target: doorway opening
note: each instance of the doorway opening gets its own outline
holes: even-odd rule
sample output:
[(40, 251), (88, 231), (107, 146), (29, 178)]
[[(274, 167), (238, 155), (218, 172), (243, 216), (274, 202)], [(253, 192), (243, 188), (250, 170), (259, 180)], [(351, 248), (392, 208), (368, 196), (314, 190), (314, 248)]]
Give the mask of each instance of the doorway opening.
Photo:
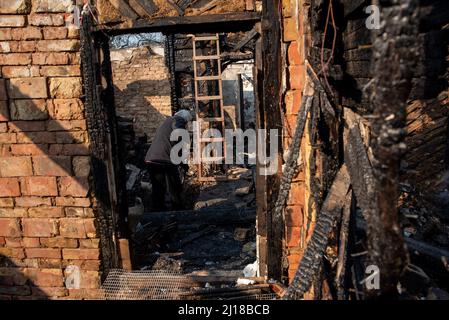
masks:
[(257, 32), (251, 31), (243, 32), (202, 33), (188, 34), (140, 33), (122, 34), (111, 37), (109, 44), (114, 89), (115, 111), (117, 115), (117, 135), (126, 168), (126, 193), (128, 209), (127, 222), (129, 233), (133, 270), (159, 270), (178, 272), (186, 274), (221, 274), (252, 277), (259, 277), (256, 222), (256, 165), (249, 160), (257, 156), (248, 149), (249, 139), (243, 139), (244, 149), (234, 143), (231, 151), (241, 150), (240, 157), (244, 160), (238, 164), (219, 162), (198, 165), (194, 160), (195, 142), (191, 146), (186, 166), (178, 166), (183, 187), (182, 198), (182, 210), (173, 207), (173, 197), (168, 188), (163, 200), (166, 211), (156, 210), (152, 194), (153, 188), (145, 157), (162, 123), (181, 109), (189, 110), (196, 121), (188, 125), (187, 129), (193, 142), (195, 128), (201, 130), (214, 129), (222, 133), (223, 140), (199, 140), (201, 152), (209, 144), (220, 144), (226, 151), (225, 130), (257, 130), (258, 99), (255, 90), (257, 79), (255, 75)]

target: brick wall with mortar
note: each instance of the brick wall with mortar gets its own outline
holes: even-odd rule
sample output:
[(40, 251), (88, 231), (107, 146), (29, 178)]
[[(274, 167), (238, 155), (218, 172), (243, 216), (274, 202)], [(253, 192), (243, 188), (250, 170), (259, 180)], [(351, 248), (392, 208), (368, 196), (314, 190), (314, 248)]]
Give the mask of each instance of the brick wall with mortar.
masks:
[[(284, 148), (287, 150), (293, 136), (300, 105), (306, 77), (305, 66), (305, 62), (308, 43), (310, 42), (310, 36), (307, 24), (308, 11), (310, 4), (308, 0), (282, 0), (283, 38), (283, 42), (286, 48), (286, 69), (287, 76), (284, 97), (285, 112), (284, 117)], [(307, 230), (309, 216), (307, 213), (309, 208), (306, 201), (308, 192), (307, 179), (304, 168), (308, 166), (303, 162), (303, 168), (294, 179), (291, 188), (285, 212), (286, 232), (286, 253), (288, 264), (288, 280), (292, 280), (304, 251), (307, 241), (312, 230)], [(308, 154), (311, 148), (307, 138), (307, 128), (302, 142), (301, 149), (302, 159), (309, 159)]]
[(170, 92), (169, 71), (165, 63), (165, 57), (159, 54), (147, 46), (134, 48), (115, 50), (111, 51), (111, 57), (115, 90), (115, 96), (117, 115), (134, 119), (134, 129), (137, 136), (142, 136), (146, 133), (150, 142), (153, 138), (158, 127), (172, 112), (171, 107)]
[[(88, 179), (90, 172), (89, 144), (82, 98), (82, 85), (79, 56), (79, 31), (73, 27), (66, 27), (65, 18), (69, 17), (71, 0), (0, 0), (0, 251), (0, 299), (61, 298), (80, 298), (95, 295), (99, 284), (100, 257), (99, 242), (89, 189)], [(65, 285), (66, 269), (70, 265), (77, 265), (81, 271), (80, 289), (67, 289)]]

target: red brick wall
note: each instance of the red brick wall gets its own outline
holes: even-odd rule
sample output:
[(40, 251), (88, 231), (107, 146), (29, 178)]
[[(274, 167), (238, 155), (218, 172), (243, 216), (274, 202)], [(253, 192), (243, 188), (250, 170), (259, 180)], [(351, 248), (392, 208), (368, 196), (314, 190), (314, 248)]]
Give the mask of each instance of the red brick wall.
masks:
[[(306, 23), (307, 20), (308, 0), (283, 0), (282, 5), (283, 27), (283, 42), (287, 48), (287, 55), (286, 59), (287, 63), (287, 84), (284, 96), (285, 112), (284, 137), (284, 149), (287, 150), (293, 136), (306, 78), (305, 71), (305, 55), (309, 39), (309, 35)], [(286, 249), (288, 265), (288, 280), (292, 280), (301, 259), (307, 238), (305, 235), (305, 228), (307, 217), (307, 182), (306, 184), (307, 175), (302, 171), (294, 178), (285, 212), (286, 230)], [(310, 147), (306, 141), (307, 133), (305, 131), (305, 137), (303, 140), (301, 150), (303, 162), (308, 159), (307, 154)]]
[[(0, 15), (0, 262), (0, 299), (20, 298), (27, 299), (42, 296), (52, 298), (79, 298), (91, 295), (99, 285), (100, 253), (95, 220), (89, 192), (88, 178), (90, 171), (89, 145), (82, 96), (79, 55), (79, 33), (76, 28), (66, 27), (64, 18), (70, 1), (50, 0), (12, 0), (1, 2)], [(81, 289), (66, 289), (65, 284), (65, 268), (70, 265), (79, 266), (81, 271)]]
[(172, 115), (171, 103), (170, 76), (169, 71), (166, 65), (164, 56), (152, 51), (150, 47), (143, 47), (114, 50), (111, 51), (111, 55), (115, 93), (115, 100), (117, 115), (134, 119), (133, 127), (137, 137), (147, 134), (149, 141), (152, 141), (157, 129), (167, 117)]

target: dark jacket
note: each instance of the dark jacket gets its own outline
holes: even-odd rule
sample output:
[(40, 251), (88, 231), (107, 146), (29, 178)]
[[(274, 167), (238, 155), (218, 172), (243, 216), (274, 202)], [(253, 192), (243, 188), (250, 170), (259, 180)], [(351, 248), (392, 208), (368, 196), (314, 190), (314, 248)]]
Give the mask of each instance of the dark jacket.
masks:
[(173, 116), (166, 119), (161, 125), (158, 129), (150, 147), (146, 155), (145, 161), (151, 163), (171, 163), (170, 157), (170, 153), (172, 148), (178, 141), (170, 141), (170, 137), (173, 130), (178, 129), (185, 129), (187, 122), (182, 118), (177, 116)]

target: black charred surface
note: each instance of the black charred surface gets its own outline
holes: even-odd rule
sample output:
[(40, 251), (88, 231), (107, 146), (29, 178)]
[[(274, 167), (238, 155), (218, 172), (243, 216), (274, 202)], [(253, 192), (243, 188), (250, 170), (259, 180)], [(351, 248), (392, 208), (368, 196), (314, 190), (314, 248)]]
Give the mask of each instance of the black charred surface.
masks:
[(106, 149), (105, 151), (107, 122), (106, 117), (99, 93), (100, 73), (100, 67), (98, 61), (98, 48), (95, 44), (95, 40), (92, 35), (93, 23), (90, 13), (83, 15), (83, 23), (80, 35), (81, 37), (81, 55), (86, 112), (87, 123), (90, 142), (90, 149), (92, 157), (92, 165), (93, 175), (90, 181), (92, 188), (92, 195), (96, 202), (94, 206), (99, 229), (102, 260), (104, 275), (106, 275), (111, 268), (117, 267), (117, 262), (115, 246), (112, 240), (115, 229), (112, 216), (111, 205), (108, 182), (108, 177), (105, 159)]
[(337, 220), (341, 215), (347, 193), (350, 186), (350, 178), (346, 166), (343, 166), (337, 175), (319, 213), (315, 227), (313, 231), (312, 237), (306, 249), (292, 283), (288, 289), (284, 299), (300, 299), (310, 288), (315, 279), (320, 275), (320, 271), (322, 264), (322, 258), (327, 245), (330, 234)]
[[(263, 73), (263, 108), (265, 115), (265, 129), (276, 129), (281, 132), (283, 126), (281, 116), (280, 96), (281, 72), (282, 68), (281, 61), (281, 38), (280, 15), (279, 10), (280, 4), (280, 0), (265, 0), (263, 3), (262, 27)], [(277, 280), (281, 280), (283, 273), (282, 265), (283, 251), (284, 227), (283, 215), (273, 215), (274, 207), (279, 190), (280, 176), (278, 174), (267, 177), (267, 203), (269, 204), (267, 216), (268, 240), (268, 276)], [(280, 134), (278, 146), (282, 146)], [(279, 150), (279, 158), (281, 160), (282, 150)]]
[(418, 1), (414, 0), (401, 1), (394, 0), (390, 1), (380, 1), (381, 19), (384, 23), (379, 31), (374, 33), (373, 50), (373, 92), (371, 98), (373, 112), (371, 145), (373, 150), (373, 164), (376, 211), (367, 216), (368, 247), (369, 251), (368, 258), (369, 262), (379, 267), (380, 271), (381, 286), (380, 290), (366, 292), (373, 297), (393, 297), (397, 295), (397, 283), (407, 260), (407, 256), (399, 223), (397, 203), (399, 194), (398, 189), (400, 161), (404, 150), (406, 103), (411, 90), (412, 71), (416, 64), (418, 54), (415, 44), (418, 31)]
[(117, 200), (116, 209), (119, 213), (117, 224), (118, 238), (129, 238), (127, 222), (126, 222), (128, 211), (128, 202), (126, 188), (126, 173), (125, 162), (126, 152), (125, 147), (119, 138), (120, 132), (118, 128), (118, 121), (115, 107), (113, 78), (112, 73), (112, 65), (110, 59), (109, 39), (106, 37), (100, 37), (99, 41), (103, 55), (103, 59), (101, 68), (102, 74), (106, 81), (106, 87), (101, 93), (101, 98), (105, 109), (107, 113), (107, 118), (109, 130), (109, 134), (111, 141), (111, 160), (113, 164), (116, 183), (115, 184), (115, 192), (117, 195)]

